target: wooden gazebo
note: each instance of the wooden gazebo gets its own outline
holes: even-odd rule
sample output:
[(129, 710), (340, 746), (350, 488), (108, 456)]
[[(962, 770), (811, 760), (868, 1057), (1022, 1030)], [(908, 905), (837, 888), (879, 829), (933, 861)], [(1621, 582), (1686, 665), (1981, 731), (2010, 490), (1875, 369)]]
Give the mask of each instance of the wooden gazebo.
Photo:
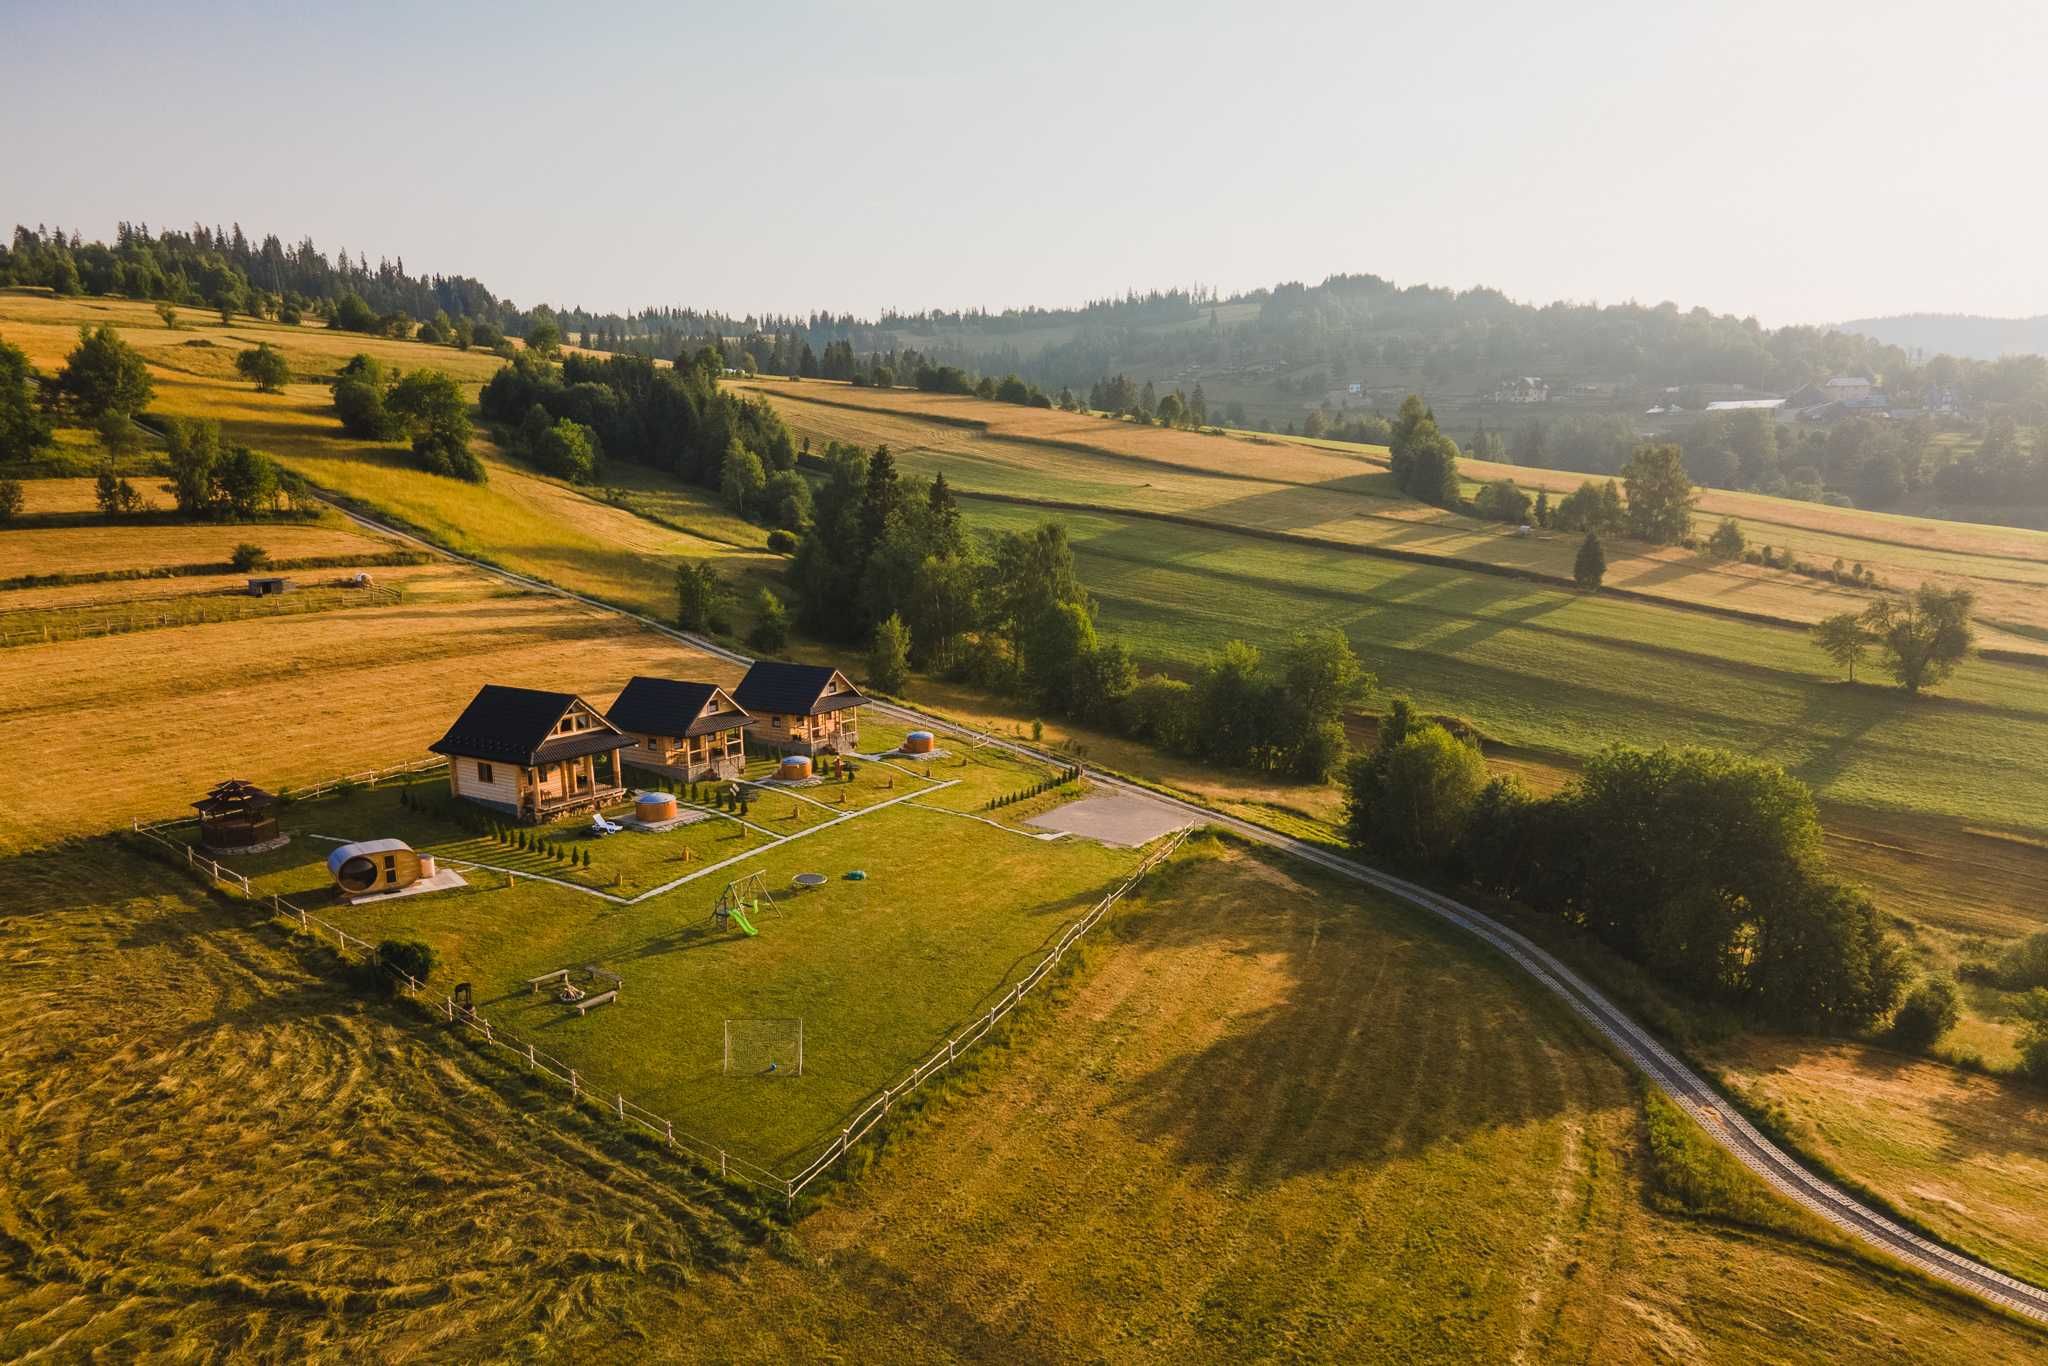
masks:
[(275, 808), (279, 802), (276, 796), (244, 780), (235, 779), (223, 782), (212, 789), (205, 799), (193, 804), (199, 815), (202, 842), (211, 850), (247, 849), (256, 846), (282, 842)]

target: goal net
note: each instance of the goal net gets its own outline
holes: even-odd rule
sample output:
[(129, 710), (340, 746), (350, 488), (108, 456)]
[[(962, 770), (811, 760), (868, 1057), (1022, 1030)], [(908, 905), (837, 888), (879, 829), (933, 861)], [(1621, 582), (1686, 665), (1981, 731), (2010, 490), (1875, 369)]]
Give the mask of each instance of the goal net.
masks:
[(787, 1019), (729, 1019), (725, 1021), (723, 1068), (724, 1074), (739, 1076), (801, 1076), (803, 1071), (803, 1023), (800, 1017)]

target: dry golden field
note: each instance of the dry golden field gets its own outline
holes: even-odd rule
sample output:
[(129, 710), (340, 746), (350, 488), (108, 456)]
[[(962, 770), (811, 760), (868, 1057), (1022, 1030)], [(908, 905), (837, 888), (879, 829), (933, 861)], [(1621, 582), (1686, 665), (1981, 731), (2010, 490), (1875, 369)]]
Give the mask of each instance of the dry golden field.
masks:
[(1713, 1055), (1726, 1077), (1752, 1098), (1784, 1107), (1802, 1147), (1888, 1196), (1948, 1240), (2039, 1284), (2048, 1272), (2048, 1096), (1919, 1059), (1855, 1045), (1750, 1037)]
[(2042, 1334), (1848, 1252), (1787, 1208), (1758, 1222), (1662, 1208), (1634, 1084), (1558, 1007), (1477, 951), (1400, 912), (1289, 875), (1248, 855), (1200, 847), (1111, 924), (1072, 982), (1025, 1013), (983, 1063), (891, 1140), (879, 1162), (785, 1232), (753, 1207), (400, 1008), (363, 1001), (312, 951), (126, 847), (99, 842), (7, 859), (0, 1050), (24, 1065), (0, 1071), (0, 1356), (142, 1358), (582, 1359), (1018, 1361), (1318, 1358), (2018, 1362), (2039, 1356)]
[[(422, 531), (450, 548), (645, 612), (671, 613), (673, 569), (686, 560), (712, 559), (741, 581), (763, 580), (779, 561), (764, 550), (758, 528), (744, 545), (715, 537), (740, 535), (735, 519), (716, 517), (704, 536), (602, 502), (503, 458), (482, 438), (478, 443), (490, 480), (480, 487), (418, 471), (404, 449), (344, 437), (331, 410), (328, 384), (342, 363), (360, 351), (401, 369), (429, 366), (451, 372), (474, 393), (503, 362), (491, 354), (242, 318), (223, 328), (214, 315), (186, 312), (177, 331), (166, 329), (150, 305), (133, 301), (58, 299), (35, 291), (0, 291), (0, 336), (23, 348), (46, 373), (60, 367), (82, 323), (111, 322), (148, 361), (157, 392), (152, 412), (218, 420), (227, 437), (268, 453), (321, 488), (361, 502)], [(236, 352), (263, 340), (283, 351), (294, 375), (281, 394), (261, 394), (232, 371)], [(647, 482), (622, 470), (629, 486)]]
[[(832, 382), (759, 379), (741, 385), (771, 399), (795, 429), (819, 442), (888, 443), (908, 468), (945, 471), (957, 489), (1026, 501), (1193, 519), (1203, 524), (1303, 537), (1334, 546), (1427, 554), (1568, 580), (1578, 539), (1561, 534), (1514, 535), (1511, 529), (1402, 499), (1391, 484), (1384, 448), (1346, 447), (1263, 436), (1184, 432), (965, 397), (867, 389)], [(1736, 515), (1753, 543), (1788, 546), (1815, 566), (1864, 563), (1894, 588), (1928, 581), (1965, 584), (1977, 592), (1984, 645), (2026, 653), (2048, 651), (2048, 534), (1876, 514), (1751, 495), (1706, 491), (1700, 504), (1703, 524), (1721, 515)], [(1608, 586), (1682, 603), (1696, 603), (1805, 623), (1868, 603), (1868, 592), (1787, 571), (1715, 560), (1695, 552), (1616, 541), (1609, 545)], [(1562, 494), (1585, 476), (1466, 461), (1469, 479), (1508, 477)]]
[(1897, 1360), (2038, 1352), (2037, 1340), (1851, 1256), (1797, 1219), (1766, 1230), (1672, 1216), (1651, 1208), (1634, 1083), (1548, 1004), (1404, 916), (1340, 911), (1347, 897), (1240, 853), (1187, 863), (1140, 898), (1082, 979), (1000, 1062), (962, 1083), (969, 1099), (890, 1147), (875, 1170), (797, 1228), (795, 1253), (708, 1281), (701, 1350), (717, 1359), (824, 1359), (845, 1351), (890, 1360)]
[[(394, 606), (216, 623), (19, 647), (0, 652), (0, 690), (10, 722), (0, 733), (0, 759), (17, 774), (11, 799), (0, 810), (0, 850), (126, 825), (129, 816), (176, 816), (214, 782), (237, 775), (274, 788), (426, 758), (425, 748), (482, 683), (495, 682), (585, 693), (602, 706), (635, 671), (726, 679), (733, 670), (619, 618), (548, 595), (511, 590), (477, 572), (436, 565), (404, 602)], [(0, 536), (3, 552), (18, 532)]]

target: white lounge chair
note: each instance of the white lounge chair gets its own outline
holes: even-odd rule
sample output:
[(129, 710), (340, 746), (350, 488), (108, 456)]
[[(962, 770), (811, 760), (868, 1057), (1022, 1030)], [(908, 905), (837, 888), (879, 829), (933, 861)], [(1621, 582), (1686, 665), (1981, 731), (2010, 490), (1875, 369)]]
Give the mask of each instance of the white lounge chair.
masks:
[(601, 837), (621, 831), (624, 827), (608, 820), (600, 813), (594, 813), (592, 820), (592, 834)]

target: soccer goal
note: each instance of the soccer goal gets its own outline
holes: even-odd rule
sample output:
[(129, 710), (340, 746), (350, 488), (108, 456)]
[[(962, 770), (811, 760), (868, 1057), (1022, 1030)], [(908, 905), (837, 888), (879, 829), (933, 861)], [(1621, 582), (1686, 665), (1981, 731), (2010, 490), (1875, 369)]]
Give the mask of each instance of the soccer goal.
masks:
[(799, 1076), (803, 1074), (804, 1042), (803, 1020), (799, 1017), (786, 1019), (726, 1019), (724, 1031), (724, 1074), (742, 1076)]

